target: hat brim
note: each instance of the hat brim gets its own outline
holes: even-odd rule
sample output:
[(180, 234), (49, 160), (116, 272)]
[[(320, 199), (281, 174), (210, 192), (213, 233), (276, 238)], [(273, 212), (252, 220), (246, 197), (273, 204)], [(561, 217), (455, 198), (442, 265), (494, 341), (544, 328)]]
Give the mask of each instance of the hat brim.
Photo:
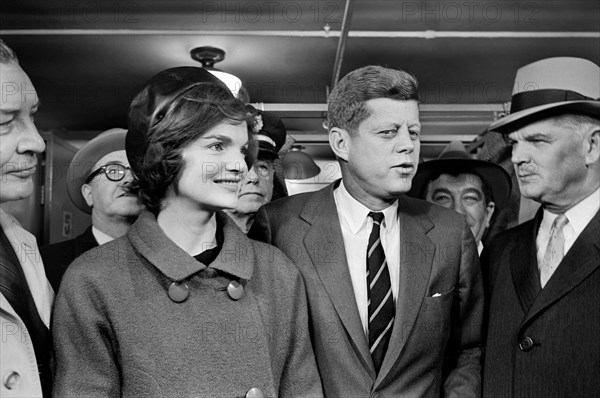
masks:
[(571, 112), (588, 114), (593, 116), (600, 117), (600, 101), (592, 101), (582, 100), (580, 101), (567, 101), (541, 105), (516, 112), (500, 119), (492, 123), (486, 130), (506, 134), (512, 132), (517, 122), (526, 123), (528, 119), (533, 118), (540, 113), (553, 112)]
[(257, 159), (270, 160), (274, 160), (279, 158), (279, 155), (273, 150), (261, 148), (259, 148)]
[(509, 200), (512, 184), (510, 176), (506, 170), (500, 166), (490, 162), (474, 159), (449, 159), (437, 159), (421, 163), (418, 166), (417, 172), (413, 178), (411, 189), (407, 194), (410, 196), (419, 198), (423, 195), (432, 176), (437, 173), (452, 172), (457, 171), (461, 173), (472, 173), (481, 177), (492, 192), (492, 200), (495, 204), (496, 208), (503, 208)]
[(74, 156), (69, 165), (67, 176), (67, 192), (72, 203), (78, 208), (86, 213), (91, 214), (92, 210), (85, 200), (82, 195), (81, 189), (95, 164), (103, 157), (108, 154), (116, 151), (125, 150), (125, 144), (126, 130), (122, 129), (115, 129), (104, 133), (85, 144)]

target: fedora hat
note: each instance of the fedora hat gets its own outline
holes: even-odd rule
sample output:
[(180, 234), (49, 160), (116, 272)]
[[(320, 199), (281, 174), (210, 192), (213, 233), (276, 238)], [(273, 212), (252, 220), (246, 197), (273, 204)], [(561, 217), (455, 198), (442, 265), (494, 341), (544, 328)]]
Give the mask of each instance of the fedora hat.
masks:
[(252, 128), (254, 138), (257, 140), (259, 148), (258, 158), (261, 159), (273, 160), (279, 158), (279, 151), (286, 141), (286, 128), (283, 122), (275, 113), (257, 110), (257, 113), (254, 124)]
[(506, 134), (514, 131), (516, 126), (526, 124), (540, 118), (549, 117), (561, 113), (569, 112), (600, 117), (600, 67), (594, 63), (586, 59), (570, 57), (555, 57), (537, 61), (522, 67), (517, 71), (512, 95), (510, 113), (506, 116), (494, 122), (486, 130)]
[(407, 194), (412, 197), (423, 198), (428, 184), (435, 176), (441, 173), (453, 173), (457, 174), (470, 173), (478, 175), (491, 190), (492, 200), (495, 204), (497, 208), (503, 208), (507, 202), (510, 195), (512, 184), (510, 176), (506, 170), (500, 166), (488, 161), (473, 159), (468, 153), (461, 141), (452, 141), (442, 152), (436, 159), (424, 162), (418, 165), (417, 172), (413, 178), (411, 190)]
[(101, 158), (110, 153), (116, 151), (125, 150), (125, 142), (127, 130), (120, 128), (114, 128), (105, 131), (85, 144), (74, 156), (69, 165), (67, 173), (67, 190), (69, 198), (75, 206), (86, 213), (91, 214), (92, 208), (86, 203), (81, 192), (81, 188), (92, 171), (92, 169)]

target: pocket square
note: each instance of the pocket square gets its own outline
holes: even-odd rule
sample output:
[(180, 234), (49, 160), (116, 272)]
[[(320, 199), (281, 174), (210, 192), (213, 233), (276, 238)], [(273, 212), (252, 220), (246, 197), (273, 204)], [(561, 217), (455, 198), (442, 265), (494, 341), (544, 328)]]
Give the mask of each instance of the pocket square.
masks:
[(441, 296), (441, 293), (436, 293), (431, 296), (432, 297), (437, 297)]

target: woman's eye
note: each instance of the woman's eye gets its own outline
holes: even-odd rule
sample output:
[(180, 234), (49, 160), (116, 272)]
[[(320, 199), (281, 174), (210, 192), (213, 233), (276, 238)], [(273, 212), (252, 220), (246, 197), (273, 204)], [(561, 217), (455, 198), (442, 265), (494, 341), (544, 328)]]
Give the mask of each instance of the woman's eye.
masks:
[(223, 146), (222, 143), (215, 143), (211, 145), (210, 144), (209, 148), (220, 151), (221, 150), (223, 150)]

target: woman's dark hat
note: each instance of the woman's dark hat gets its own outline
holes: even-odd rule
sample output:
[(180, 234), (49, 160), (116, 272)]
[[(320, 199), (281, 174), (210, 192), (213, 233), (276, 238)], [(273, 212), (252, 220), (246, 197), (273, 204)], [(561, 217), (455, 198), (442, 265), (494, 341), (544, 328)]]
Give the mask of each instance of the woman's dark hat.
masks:
[(512, 185), (510, 176), (506, 170), (500, 166), (488, 161), (473, 159), (468, 153), (461, 141), (452, 141), (442, 152), (437, 159), (424, 162), (418, 165), (418, 169), (412, 181), (412, 185), (411, 189), (407, 194), (410, 196), (424, 199), (427, 185), (435, 176), (445, 172), (452, 173), (472, 173), (478, 175), (490, 189), (492, 193), (492, 200), (495, 204), (497, 208), (503, 208), (509, 199)]
[(486, 130), (508, 134), (523, 125), (542, 117), (547, 117), (566, 112), (578, 114), (586, 114), (600, 118), (600, 67), (594, 63), (585, 59), (569, 57), (557, 57), (540, 60), (522, 67), (517, 72), (513, 89), (510, 114), (492, 123)]
[(102, 133), (91, 140), (81, 147), (71, 160), (67, 173), (67, 193), (73, 204), (78, 208), (86, 213), (91, 214), (92, 209), (85, 200), (82, 195), (81, 188), (92, 171), (92, 169), (101, 158), (112, 152), (125, 150), (125, 142), (127, 130), (119, 128), (113, 128)]
[(141, 162), (148, 146), (147, 134), (150, 129), (163, 118), (174, 100), (190, 89), (200, 84), (214, 84), (222, 86), (228, 91), (227, 87), (219, 79), (203, 68), (193, 67), (174, 67), (160, 72), (150, 79), (144, 88), (133, 100), (129, 109), (129, 131), (126, 138), (126, 146), (127, 156), (134, 174), (139, 174)]
[(279, 157), (278, 153), (286, 141), (286, 128), (282, 120), (275, 114), (271, 112), (258, 110), (255, 119), (254, 125), (252, 127), (253, 135), (259, 145), (258, 159), (274, 160)]

